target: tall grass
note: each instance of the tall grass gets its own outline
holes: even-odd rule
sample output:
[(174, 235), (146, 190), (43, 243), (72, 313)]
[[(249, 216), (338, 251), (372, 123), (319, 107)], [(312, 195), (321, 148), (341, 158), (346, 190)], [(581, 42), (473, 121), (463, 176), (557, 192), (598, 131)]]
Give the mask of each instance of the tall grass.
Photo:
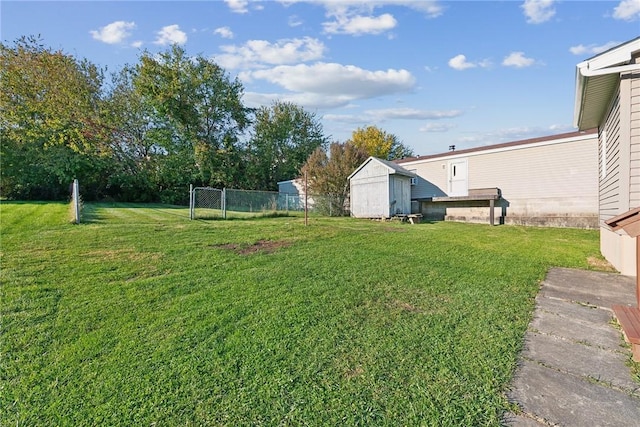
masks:
[(270, 218), (232, 221), (188, 221), (188, 210), (158, 205), (85, 205), (83, 225), (71, 227), (66, 220), (66, 204), (2, 203), (0, 207), (2, 234), (2, 313), (0, 425), (456, 425), (498, 425), (507, 404), (504, 393), (513, 371), (541, 278), (550, 266), (590, 268), (589, 258), (598, 258), (598, 236), (595, 231), (442, 223), (412, 225), (339, 218), (312, 218), (306, 228), (302, 218)]

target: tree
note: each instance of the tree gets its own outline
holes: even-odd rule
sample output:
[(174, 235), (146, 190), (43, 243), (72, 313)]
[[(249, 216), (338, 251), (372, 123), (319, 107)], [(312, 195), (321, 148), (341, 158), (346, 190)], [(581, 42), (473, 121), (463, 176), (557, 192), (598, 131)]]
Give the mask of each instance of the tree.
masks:
[(45, 48), (36, 37), (21, 37), (11, 47), (0, 43), (0, 112), (0, 154), (2, 158), (2, 177), (0, 189), (5, 197), (36, 199), (58, 199), (68, 195), (68, 187), (74, 178), (80, 179), (86, 192), (96, 192), (108, 174), (108, 151), (101, 129), (100, 118), (102, 71), (86, 60), (78, 60), (62, 52)]
[(174, 45), (167, 51), (157, 55), (143, 54), (133, 79), (134, 86), (152, 111), (152, 120), (156, 128), (162, 129), (165, 138), (161, 145), (166, 157), (166, 175), (162, 177), (164, 198), (168, 202), (174, 195), (187, 194), (184, 187), (191, 183), (218, 186), (224, 186), (234, 179), (234, 173), (228, 165), (237, 162), (240, 150), (239, 137), (249, 125), (249, 111), (241, 102), (243, 88), (238, 79), (231, 80), (220, 66), (202, 56), (190, 57), (181, 47)]
[(133, 84), (135, 69), (126, 65), (122, 70), (113, 74), (110, 89), (105, 97), (103, 121), (111, 149), (114, 163), (114, 170), (110, 175), (105, 192), (109, 196), (119, 200), (142, 202), (159, 201), (157, 180), (160, 163), (166, 153), (162, 146), (162, 142), (168, 139), (157, 118), (153, 119), (153, 111)]
[(294, 178), (299, 175), (300, 169), (308, 157), (317, 149), (326, 149), (328, 141), (323, 133), (322, 126), (313, 114), (292, 103), (276, 101), (269, 107), (261, 107), (255, 113), (255, 121), (254, 134), (249, 143), (250, 186), (254, 189), (269, 190), (277, 190), (277, 182)]
[(370, 126), (363, 128), (359, 128), (352, 133), (352, 137), (349, 141), (356, 146), (361, 148), (371, 156), (387, 160), (393, 160), (405, 157), (413, 156), (413, 151), (408, 147), (398, 140), (396, 136), (388, 133), (375, 126)]
[(319, 196), (317, 202), (322, 210), (333, 215), (343, 215), (347, 213), (350, 190), (350, 186), (347, 178), (358, 166), (368, 158), (368, 154), (361, 148), (350, 142), (342, 143), (333, 142), (329, 148), (329, 154), (320, 148), (316, 149), (308, 159), (302, 168), (302, 172), (306, 175), (308, 181), (309, 193), (315, 195), (328, 196), (326, 200)]

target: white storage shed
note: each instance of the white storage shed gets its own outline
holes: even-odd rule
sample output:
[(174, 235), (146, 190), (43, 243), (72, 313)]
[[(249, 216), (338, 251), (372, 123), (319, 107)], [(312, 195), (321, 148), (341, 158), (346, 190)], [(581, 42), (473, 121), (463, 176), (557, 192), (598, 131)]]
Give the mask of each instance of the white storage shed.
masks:
[(370, 157), (365, 161), (348, 177), (350, 184), (350, 202), (351, 216), (359, 218), (389, 218), (395, 215), (406, 215), (411, 213), (411, 186), (415, 181), (416, 175), (410, 171), (395, 163), (374, 157)]

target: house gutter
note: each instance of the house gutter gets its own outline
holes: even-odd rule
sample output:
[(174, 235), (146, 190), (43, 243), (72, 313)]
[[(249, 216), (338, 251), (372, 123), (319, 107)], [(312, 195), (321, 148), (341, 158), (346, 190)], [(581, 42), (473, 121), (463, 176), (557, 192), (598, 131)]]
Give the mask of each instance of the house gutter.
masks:
[(633, 64), (621, 66), (606, 68), (592, 70), (588, 68), (588, 63), (587, 66), (579, 68), (580, 74), (585, 77), (599, 76), (604, 75), (610, 74), (627, 72), (640, 71), (640, 64)]
[(574, 111), (574, 127), (581, 129), (580, 126), (582, 111), (582, 104), (584, 97), (584, 93), (586, 89), (586, 82), (587, 78), (592, 77), (630, 72), (640, 71), (640, 63), (631, 64), (611, 67), (591, 69), (589, 67), (589, 62), (587, 61), (577, 66), (576, 93), (579, 96), (576, 96)]

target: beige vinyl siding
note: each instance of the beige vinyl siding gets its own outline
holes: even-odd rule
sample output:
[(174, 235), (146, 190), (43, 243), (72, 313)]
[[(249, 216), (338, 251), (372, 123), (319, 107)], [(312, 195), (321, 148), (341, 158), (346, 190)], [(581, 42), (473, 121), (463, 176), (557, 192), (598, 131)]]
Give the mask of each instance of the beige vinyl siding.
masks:
[(640, 206), (640, 77), (640, 73), (633, 73), (629, 80), (630, 92), (630, 127), (629, 131), (630, 147), (630, 208), (632, 208)]
[(621, 180), (624, 180), (625, 173), (621, 166), (621, 157), (625, 155), (620, 151), (625, 148), (620, 144), (621, 140), (620, 135), (620, 97), (618, 93), (613, 102), (606, 120), (599, 133), (599, 150), (602, 156), (606, 137), (606, 176), (602, 171), (603, 166), (600, 161), (599, 172), (601, 177), (599, 189), (599, 212), (601, 225), (604, 225), (604, 221), (622, 212), (621, 207), (624, 203), (624, 197), (621, 191)]
[(412, 189), (412, 199), (422, 199), (434, 197), (441, 197), (447, 195), (447, 165), (448, 159), (441, 158), (412, 164), (410, 167), (418, 176), (416, 183)]
[[(463, 157), (468, 161), (468, 185), (470, 189), (497, 187), (502, 191), (502, 197), (508, 204), (506, 211), (507, 216), (529, 217), (550, 216), (590, 216), (595, 219), (597, 215), (598, 203), (598, 148), (596, 135), (592, 135), (588, 138), (537, 145), (526, 145), (499, 151), (470, 153)], [(450, 157), (412, 161), (407, 167), (414, 169), (419, 177), (412, 191), (412, 199), (420, 199), (446, 195), (447, 187), (447, 162), (454, 159)]]
[(582, 141), (526, 148), (504, 152), (499, 156), (492, 154), (480, 155), (469, 159), (469, 188), (500, 187), (503, 198), (511, 203), (510, 214), (556, 214), (561, 212), (565, 214), (576, 214), (595, 213), (597, 205), (596, 197), (598, 181), (597, 170), (597, 151), (595, 139), (589, 143)]

